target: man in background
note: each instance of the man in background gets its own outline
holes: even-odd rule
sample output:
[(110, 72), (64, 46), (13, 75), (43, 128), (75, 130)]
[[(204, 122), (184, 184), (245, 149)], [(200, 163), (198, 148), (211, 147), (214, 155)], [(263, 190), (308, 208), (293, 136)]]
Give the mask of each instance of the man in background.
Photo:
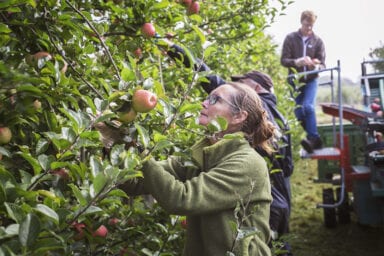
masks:
[[(284, 41), (281, 56), (281, 64), (288, 68), (290, 75), (297, 73), (318, 70), (325, 68), (325, 48), (322, 39), (313, 32), (313, 27), (316, 21), (317, 17), (314, 12), (306, 10), (302, 12), (300, 21), (302, 26), (298, 30), (287, 35)], [(308, 153), (313, 153), (314, 150), (322, 148), (322, 142), (317, 129), (317, 125), (315, 107), (318, 84), (318, 72), (309, 74), (305, 74), (299, 78), (299, 82), (304, 85), (298, 88), (299, 93), (295, 100), (297, 107), (295, 110), (296, 117), (302, 126), (306, 133), (306, 137), (300, 143)], [(289, 77), (288, 82), (296, 89), (297, 81), (294, 81), (293, 76)]]

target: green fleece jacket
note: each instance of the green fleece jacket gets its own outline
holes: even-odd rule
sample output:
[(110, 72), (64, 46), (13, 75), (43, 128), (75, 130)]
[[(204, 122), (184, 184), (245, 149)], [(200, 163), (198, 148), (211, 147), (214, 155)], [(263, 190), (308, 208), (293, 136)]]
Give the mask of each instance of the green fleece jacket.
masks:
[[(236, 238), (236, 230), (231, 223), (236, 223), (235, 212), (236, 205), (241, 201), (245, 203), (249, 201), (246, 214), (242, 221), (240, 229), (257, 230), (256, 235), (237, 240), (233, 251), (236, 256), (270, 256), (271, 252), (267, 244), (270, 237), (269, 220), (270, 204), (272, 200), (267, 166), (264, 160), (249, 144), (245, 139), (241, 138), (223, 139), (211, 146), (206, 139), (200, 141), (192, 147), (192, 156), (197, 166), (185, 166), (176, 158), (171, 157), (167, 160), (158, 162), (152, 159), (145, 163), (142, 170), (144, 178), (140, 180), (136, 180), (136, 184), (125, 184), (123, 190), (135, 193), (150, 193), (166, 211), (172, 214), (187, 215), (187, 228), (186, 241), (183, 256), (225, 256), (227, 251), (230, 251)], [(239, 211), (243, 216), (245, 212)]]

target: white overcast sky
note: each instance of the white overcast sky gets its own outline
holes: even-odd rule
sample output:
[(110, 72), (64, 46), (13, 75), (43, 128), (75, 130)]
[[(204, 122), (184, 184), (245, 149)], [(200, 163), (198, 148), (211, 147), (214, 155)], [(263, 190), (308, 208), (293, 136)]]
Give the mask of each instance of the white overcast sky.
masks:
[[(326, 64), (329, 68), (337, 66), (337, 60), (340, 60), (341, 68), (341, 76), (349, 78), (356, 82), (361, 73), (361, 67), (360, 65), (363, 60), (369, 60), (369, 53), (372, 49), (384, 44), (384, 17), (383, 13), (384, 7), (384, 0), (297, 0), (285, 10), (285, 16), (279, 16), (276, 20), (265, 32), (273, 36), (274, 40), (279, 46), (278, 50), (281, 51), (281, 46), (287, 33), (297, 30), (300, 26), (300, 15), (303, 10), (312, 10), (317, 14), (318, 18), (313, 29), (324, 41), (326, 50)], [(272, 0), (272, 3), (277, 2), (277, 0)]]

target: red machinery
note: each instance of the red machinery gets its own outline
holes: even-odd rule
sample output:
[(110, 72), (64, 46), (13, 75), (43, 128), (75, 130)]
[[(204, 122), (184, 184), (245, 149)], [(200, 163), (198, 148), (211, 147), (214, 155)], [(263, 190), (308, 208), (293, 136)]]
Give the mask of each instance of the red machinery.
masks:
[[(318, 128), (326, 147), (309, 154), (302, 150), (302, 157), (318, 160), (319, 182), (332, 184), (336, 186), (337, 203), (335, 202), (333, 188), (323, 189), (323, 202), (317, 206), (324, 209), (324, 222), (327, 227), (332, 227), (336, 225), (336, 215), (340, 222), (349, 222), (351, 208), (356, 213), (359, 223), (378, 226), (384, 224), (384, 138), (382, 142), (384, 131), (384, 118), (382, 110), (384, 110), (384, 71), (367, 72), (367, 65), (375, 66), (384, 64), (384, 60), (377, 61), (366, 61), (362, 63), (362, 74), (361, 81), (364, 103), (367, 111), (356, 109), (342, 105), (340, 74), (340, 65), (334, 68), (322, 70), (317, 72), (331, 71), (331, 79), (330, 84), (332, 91), (332, 103), (324, 103), (320, 104), (323, 112), (333, 117), (333, 124)], [(338, 80), (337, 91), (338, 101), (334, 104), (333, 89), (333, 74), (336, 70)], [(349, 194), (353, 195), (353, 207), (349, 206)], [(346, 119), (351, 124), (343, 124)], [(321, 130), (329, 132), (321, 135)]]

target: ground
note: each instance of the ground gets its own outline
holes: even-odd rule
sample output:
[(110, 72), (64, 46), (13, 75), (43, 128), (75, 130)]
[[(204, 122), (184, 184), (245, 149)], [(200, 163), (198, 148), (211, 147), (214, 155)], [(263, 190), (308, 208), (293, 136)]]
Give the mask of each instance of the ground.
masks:
[(324, 226), (323, 213), (323, 209), (316, 207), (316, 204), (322, 202), (322, 187), (330, 187), (332, 185), (315, 183), (314, 180), (317, 175), (317, 164), (316, 160), (300, 160), (296, 162), (294, 174), (291, 178), (292, 194), (292, 212), (290, 224), (291, 232), (288, 238), (292, 246), (293, 256), (378, 256), (384, 256), (384, 226), (377, 227), (361, 225), (357, 220), (357, 216), (353, 211), (351, 217), (351, 223), (347, 224), (339, 224), (334, 228), (328, 228)]

